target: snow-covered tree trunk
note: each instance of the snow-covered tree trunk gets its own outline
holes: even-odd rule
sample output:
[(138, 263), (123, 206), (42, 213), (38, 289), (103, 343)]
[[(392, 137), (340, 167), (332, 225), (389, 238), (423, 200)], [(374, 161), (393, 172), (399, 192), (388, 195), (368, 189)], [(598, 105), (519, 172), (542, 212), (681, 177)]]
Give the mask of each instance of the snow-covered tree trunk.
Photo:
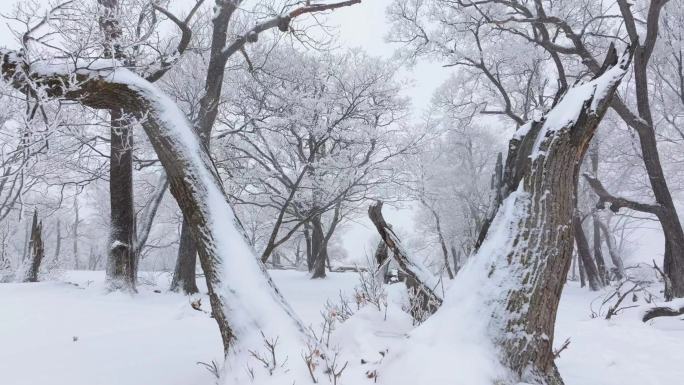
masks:
[[(486, 286), (491, 289), (483, 293), (483, 303), (491, 307), (492, 316), (487, 327), (500, 352), (502, 363), (523, 381), (544, 384), (563, 384), (554, 363), (554, 355), (552, 351), (556, 311), (572, 257), (573, 231), (573, 214), (575, 207), (579, 165), (620, 81), (625, 74), (631, 60), (631, 51), (623, 54), (618, 63), (605, 63), (607, 70), (593, 81), (573, 88), (540, 120), (529, 123), (519, 129), (513, 140), (526, 145), (517, 147), (521, 152), (509, 154), (525, 161), (515, 166), (511, 175), (518, 175), (517, 185), (504, 201), (483, 243), (473, 261), (462, 274), (477, 274), (488, 281)], [(515, 179), (506, 180), (515, 183)]]
[(110, 209), (111, 217), (109, 246), (106, 273), (107, 286), (109, 290), (121, 290), (135, 292), (137, 274), (135, 244), (136, 221), (133, 192), (132, 139), (129, 124), (119, 110), (113, 109), (109, 112), (111, 116), (110, 173), (109, 183), (110, 191)]
[[(555, 319), (560, 297), (570, 265), (573, 248), (573, 216), (576, 200), (575, 192), (578, 179), (578, 165), (582, 160), (590, 141), (631, 61), (631, 50), (607, 65), (604, 73), (588, 83), (571, 88), (557, 104), (539, 120), (528, 123), (519, 128), (512, 141), (504, 179), (510, 192), (503, 201), (477, 253), (468, 260), (451, 286), (440, 309), (411, 335), (411, 345), (392, 364), (400, 367), (424, 359), (425, 350), (415, 346), (429, 346), (432, 352), (459, 347), (469, 358), (469, 368), (480, 368), (484, 380), (476, 383), (559, 385), (563, 383), (554, 362), (553, 343)], [(435, 355), (431, 366), (454, 365), (453, 360)], [(438, 381), (440, 377), (425, 370), (418, 372), (425, 382)]]
[[(106, 270), (106, 282), (109, 290), (122, 290), (135, 292), (137, 274), (136, 257), (134, 248), (136, 227), (135, 212), (133, 193), (133, 149), (132, 134), (129, 123), (120, 109), (116, 107), (110, 110), (110, 176), (109, 180), (110, 194), (110, 221), (109, 246)], [(105, 57), (109, 58), (124, 59), (120, 43), (122, 31), (119, 21), (120, 15), (120, 5), (118, 0), (97, 0), (100, 5), (99, 25), (103, 36), (102, 42)]]
[[(218, 325), (227, 358), (224, 384), (244, 384), (254, 376), (269, 375), (257, 370), (260, 364), (250, 352), (263, 353), (264, 339), (278, 340), (276, 353), (282, 361), (289, 357), (286, 368), (277, 367), (272, 379), (278, 383), (292, 383), (292, 379), (309, 377), (309, 365), (296, 359), (308, 345), (312, 350), (312, 360), (317, 361), (325, 359), (314, 341), (276, 288), (248, 241), (226, 198), (220, 177), (199, 137), (182, 111), (154, 85), (109, 60), (79, 62), (75, 68), (72, 63), (59, 61), (26, 63), (19, 52), (0, 50), (2, 78), (22, 91), (28, 82), (40, 90), (43, 97), (73, 100), (91, 108), (110, 110), (117, 107), (138, 117), (168, 176), (171, 191), (189, 224), (206, 278), (213, 317)], [(314, 372), (325, 366), (313, 361)]]

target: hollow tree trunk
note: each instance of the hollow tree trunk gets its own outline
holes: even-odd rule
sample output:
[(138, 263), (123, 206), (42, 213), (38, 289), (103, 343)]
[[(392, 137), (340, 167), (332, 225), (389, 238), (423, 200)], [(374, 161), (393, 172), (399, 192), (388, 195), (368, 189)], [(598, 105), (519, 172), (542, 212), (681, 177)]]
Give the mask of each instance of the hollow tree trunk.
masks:
[(110, 172), (110, 202), (111, 218), (109, 248), (106, 273), (107, 286), (109, 290), (120, 290), (135, 291), (137, 271), (135, 249), (134, 251), (136, 222), (133, 198), (132, 139), (129, 124), (125, 120), (121, 110), (110, 110), (111, 117)]
[(24, 278), (24, 282), (37, 282), (41, 263), (44, 257), (44, 246), (42, 238), (42, 222), (38, 222), (37, 209), (33, 216), (31, 231), (29, 250), (30, 256), (30, 261), (28, 269)]
[[(446, 301), (430, 321), (429, 327), (446, 327), (454, 322), (453, 317), (487, 317), (487, 325), (481, 332), (483, 338), (491, 341), (498, 350), (501, 364), (510, 374), (501, 383), (522, 383), (555, 385), (564, 384), (554, 363), (553, 342), (555, 319), (561, 293), (569, 270), (573, 249), (573, 218), (576, 202), (576, 188), (578, 180), (578, 167), (617, 87), (628, 67), (631, 55), (626, 53), (619, 60), (619, 66), (606, 62), (607, 71), (592, 82), (574, 87), (539, 121), (528, 123), (518, 130), (511, 141), (505, 179), (509, 191), (478, 251), (462, 269), (446, 297)], [(438, 342), (449, 344), (458, 342), (448, 340)]]
[(184, 219), (181, 231), (179, 250), (171, 285), (169, 290), (177, 292), (181, 290), (186, 294), (193, 294), (199, 292), (196, 283), (196, 265), (197, 249), (193, 240), (186, 220)]
[(574, 234), (575, 242), (577, 249), (578, 258), (581, 259), (583, 269), (586, 274), (586, 278), (592, 291), (596, 291), (600, 289), (604, 285), (602, 285), (598, 270), (592, 257), (588, 242), (582, 225), (582, 222), (578, 214), (574, 214), (572, 223)]

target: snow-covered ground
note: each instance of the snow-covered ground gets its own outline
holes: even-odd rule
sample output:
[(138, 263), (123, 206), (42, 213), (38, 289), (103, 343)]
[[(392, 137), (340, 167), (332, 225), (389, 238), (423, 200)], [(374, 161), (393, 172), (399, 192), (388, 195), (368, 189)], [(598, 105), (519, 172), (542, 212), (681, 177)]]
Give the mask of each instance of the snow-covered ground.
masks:
[[(214, 383), (213, 377), (200, 362), (222, 361), (222, 351), (216, 325), (208, 314), (191, 308), (189, 297), (166, 292), (169, 278), (166, 274), (142, 273), (139, 294), (103, 293), (103, 272), (68, 272), (58, 281), (33, 284), (0, 284), (0, 385), (209, 385)], [(684, 376), (684, 319), (677, 317), (657, 319), (645, 324), (640, 321), (641, 308), (628, 309), (609, 321), (591, 317), (591, 302), (601, 294), (587, 292), (570, 282), (564, 293), (557, 325), (556, 346), (570, 337), (570, 346), (561, 353), (558, 363), (567, 385), (645, 385), (678, 384)], [(388, 315), (367, 307), (345, 324), (339, 325), (330, 345), (340, 345), (342, 359), (357, 357), (372, 361), (379, 358), (378, 346), (390, 349), (394, 341), (399, 341), (410, 326), (410, 318), (391, 309)], [(356, 273), (335, 273), (325, 280), (310, 280), (305, 273), (290, 271), (273, 271), (273, 278), (305, 323), (317, 329), (321, 321), (320, 313), (327, 299), (337, 301), (340, 291), (350, 295), (358, 281)], [(358, 373), (364, 369), (355, 359), (341, 379), (341, 384), (374, 383)], [(377, 324), (376, 330), (365, 330), (369, 324)], [(202, 308), (208, 312), (208, 303), (204, 298)]]

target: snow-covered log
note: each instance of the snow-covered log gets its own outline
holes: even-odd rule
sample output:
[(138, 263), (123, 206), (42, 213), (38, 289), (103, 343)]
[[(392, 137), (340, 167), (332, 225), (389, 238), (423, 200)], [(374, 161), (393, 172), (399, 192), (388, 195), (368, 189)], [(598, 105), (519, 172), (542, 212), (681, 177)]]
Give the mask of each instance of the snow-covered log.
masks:
[(508, 161), (506, 171), (510, 191), (500, 207), (478, 252), (471, 257), (449, 289), (439, 310), (411, 334), (410, 347), (390, 358), (382, 373), (386, 375), (417, 362), (430, 361), (429, 368), (424, 369), (416, 365), (415, 379), (421, 383), (446, 383), (444, 373), (435, 373), (431, 368), (448, 368), (453, 375), (447, 382), (453, 384), (535, 384), (558, 385), (563, 383), (554, 362), (553, 346), (554, 326), (558, 304), (571, 260), (573, 245), (572, 217), (575, 204), (579, 165), (589, 145), (590, 141), (631, 61), (631, 50), (621, 56), (613, 55), (613, 63), (606, 63), (604, 73), (591, 81), (571, 88), (555, 106), (539, 120), (522, 126), (513, 139), (525, 147), (509, 155), (517, 158), (516, 162)]
[[(165, 170), (172, 193), (191, 227), (193, 237), (198, 247), (200, 259), (206, 277), (213, 317), (218, 324), (227, 357), (223, 384), (244, 384), (254, 379), (261, 384), (275, 383), (279, 384), (290, 383), (295, 379), (310, 378), (309, 367), (313, 366), (313, 375), (324, 378), (322, 361), (325, 357), (273, 283), (245, 237), (242, 228), (226, 198), (221, 181), (209, 155), (185, 115), (174, 102), (154, 85), (110, 60), (74, 62), (59, 60), (26, 63), (20, 53), (0, 49), (1, 78), (23, 92), (27, 90), (35, 97), (73, 100), (91, 108), (108, 110), (118, 108), (139, 118)], [(271, 356), (271, 351), (265, 351), (265, 341), (277, 341), (274, 353), (278, 360), (278, 367), (266, 370), (257, 356)], [(308, 364), (302, 358), (302, 353), (310, 346)]]

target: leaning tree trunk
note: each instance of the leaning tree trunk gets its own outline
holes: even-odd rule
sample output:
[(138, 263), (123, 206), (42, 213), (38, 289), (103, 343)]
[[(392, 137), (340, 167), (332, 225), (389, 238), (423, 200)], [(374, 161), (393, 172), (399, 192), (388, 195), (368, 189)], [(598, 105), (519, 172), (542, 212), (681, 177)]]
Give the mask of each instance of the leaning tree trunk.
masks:
[[(46, 65), (42, 62), (27, 64), (18, 52), (0, 50), (1, 77), (19, 91), (26, 90), (27, 75), (35, 85), (43, 90), (46, 97), (76, 101), (90, 108), (110, 110), (116, 108), (137, 114), (150, 141), (169, 179), (170, 189), (190, 227), (205, 275), (212, 314), (219, 328), (226, 356), (224, 384), (240, 384), (250, 382), (252, 374), (260, 376), (269, 374), (259, 369), (259, 363), (249, 351), (262, 352), (265, 339), (271, 341), (277, 338), (280, 353), (285, 357), (301, 356), (303, 347), (309, 346), (322, 351), (279, 292), (249, 242), (226, 197), (221, 180), (205, 147), (184, 114), (171, 99), (155, 86), (127, 70), (116, 66), (95, 70), (83, 68), (75, 69), (66, 61), (61, 65)], [(294, 360), (287, 364), (291, 376), (308, 375), (306, 363)], [(312, 370), (320, 377), (324, 376), (323, 354), (311, 357)], [(244, 370), (247, 366), (255, 368), (255, 373)]]
[(37, 209), (33, 216), (31, 231), (29, 249), (30, 257), (30, 261), (28, 269), (24, 278), (24, 282), (38, 282), (38, 275), (42, 261), (44, 257), (44, 246), (42, 238), (42, 222), (38, 222)]
[[(451, 287), (441, 308), (425, 325), (430, 329), (449, 328), (450, 332), (436, 336), (430, 342), (440, 349), (438, 345), (451, 346), (476, 341), (478, 346), (490, 341), (498, 356), (504, 375), (490, 374), (492, 383), (519, 383), (558, 385), (563, 383), (554, 362), (553, 341), (555, 320), (561, 293), (569, 270), (573, 249), (573, 215), (575, 208), (578, 167), (618, 85), (626, 72), (632, 51), (621, 56), (618, 63), (606, 63), (607, 70), (595, 80), (572, 88), (540, 121), (531, 122), (519, 128), (512, 140), (504, 179), (509, 191), (477, 253), (465, 265)], [(486, 324), (467, 323), (467, 330), (453, 330), (454, 323), (475, 318)], [(490, 359), (489, 355), (479, 350), (472, 350), (483, 359)]]
[(107, 285), (110, 290), (120, 290), (135, 291), (137, 273), (135, 245), (136, 219), (133, 197), (132, 140), (132, 132), (121, 111), (114, 109), (110, 111), (111, 117), (110, 191), (110, 204), (111, 216), (109, 250), (106, 272)]

